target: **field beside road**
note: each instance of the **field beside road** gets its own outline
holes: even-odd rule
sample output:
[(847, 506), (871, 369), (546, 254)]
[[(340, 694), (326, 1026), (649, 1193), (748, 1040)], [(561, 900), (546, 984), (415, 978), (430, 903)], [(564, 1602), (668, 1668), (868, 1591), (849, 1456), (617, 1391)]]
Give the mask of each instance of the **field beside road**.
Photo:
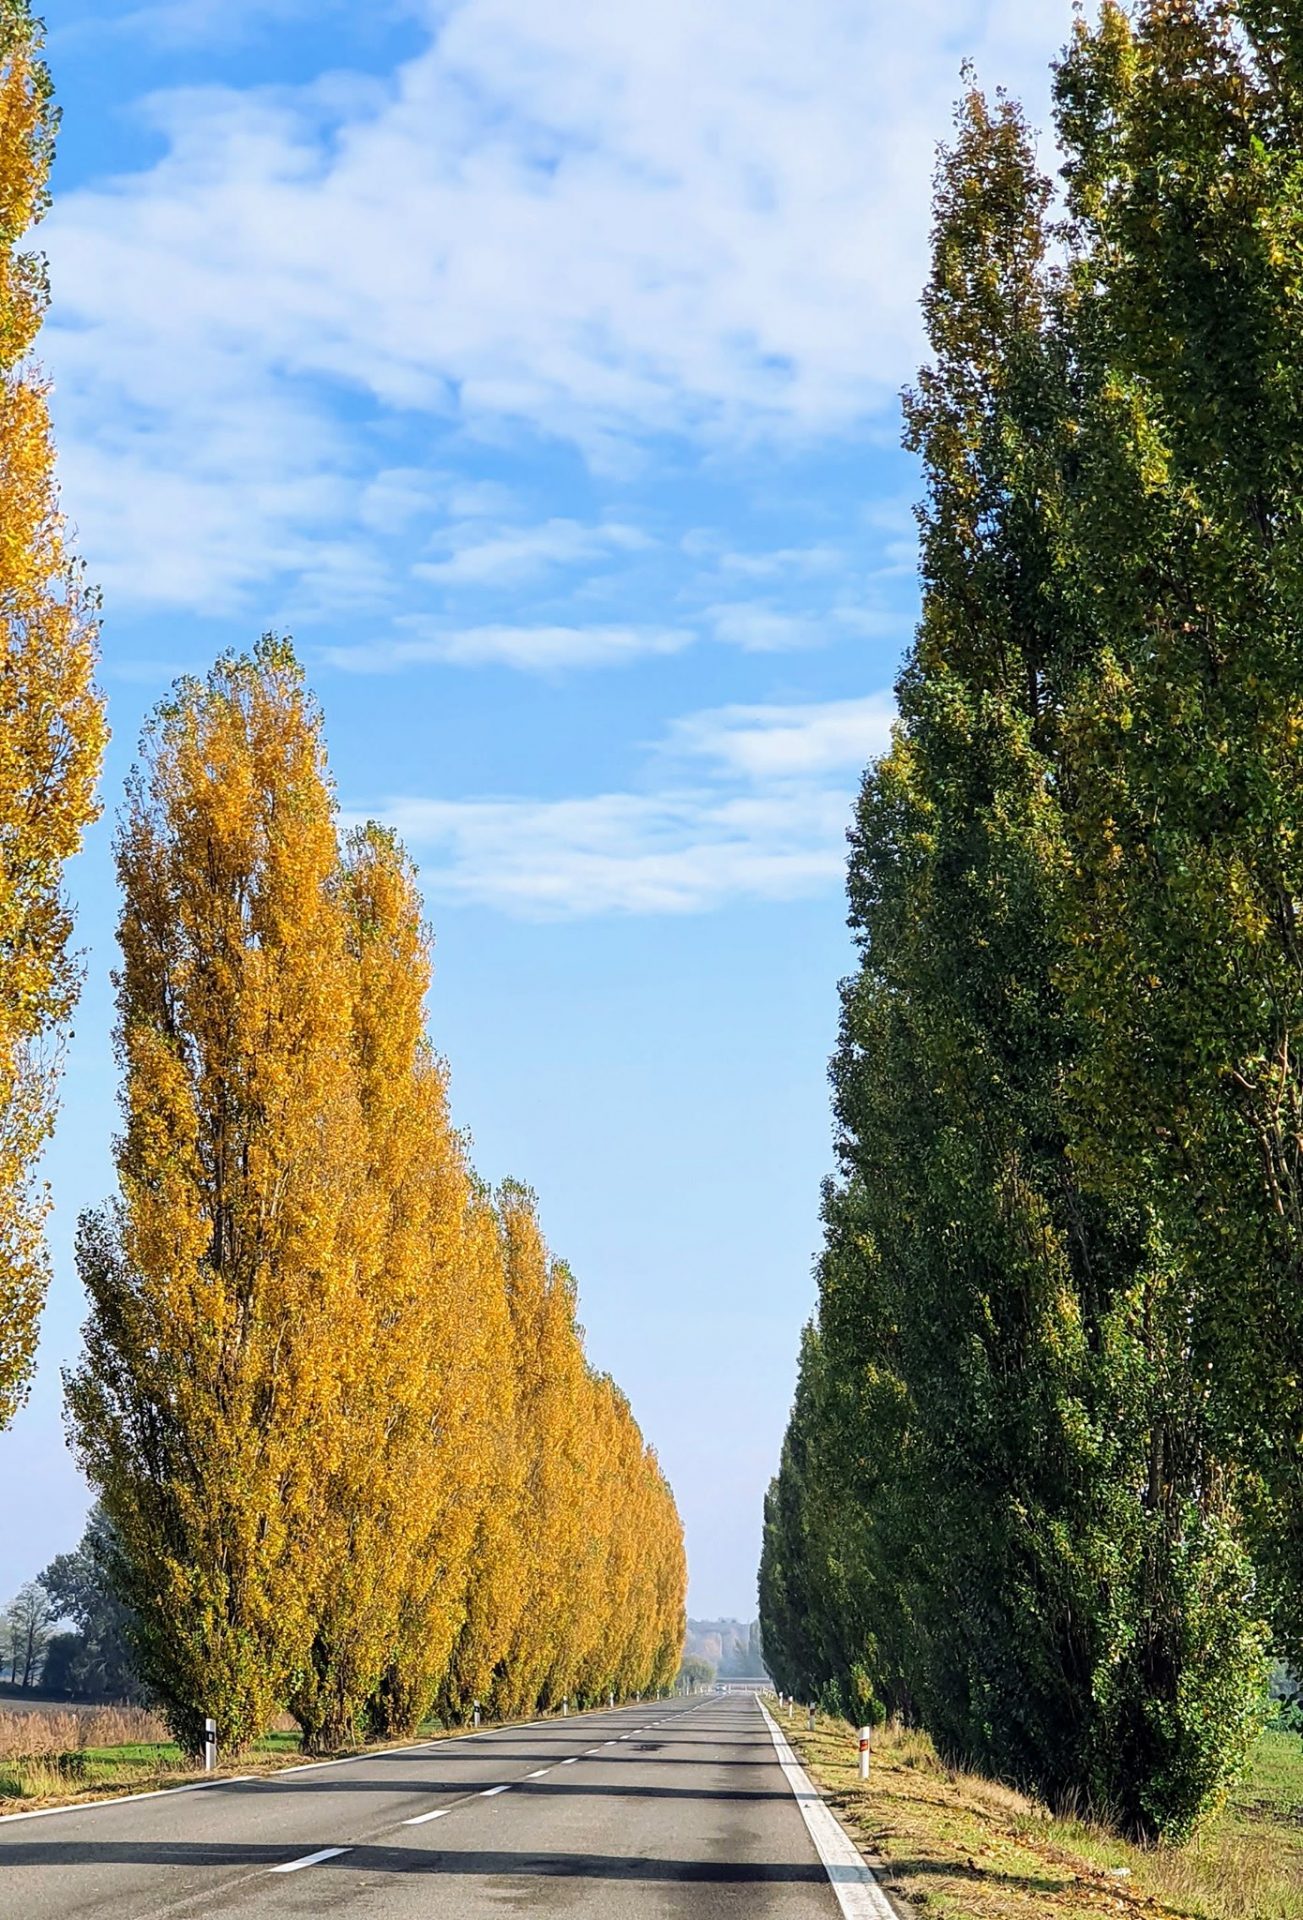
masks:
[[(179, 1783), (201, 1776), (171, 1737), (163, 1720), (143, 1708), (44, 1702), (16, 1712), (0, 1706), (0, 1818), (8, 1812)], [(266, 1736), (241, 1762), (240, 1771), (271, 1766), (299, 1757), (301, 1743), (298, 1731), (287, 1726)]]
[(1183, 1849), (1136, 1847), (1085, 1821), (1063, 1818), (1005, 1786), (944, 1767), (924, 1733), (876, 1729), (869, 1784), (859, 1784), (855, 1732), (839, 1721), (819, 1716), (812, 1734), (800, 1712), (793, 1726), (779, 1719), (807, 1769), (871, 1857), (882, 1862), (881, 1877), (888, 1890), (934, 1920), (1098, 1920), (1141, 1914), (1148, 1920), (1303, 1920), (1303, 1741), (1295, 1734), (1265, 1733), (1257, 1743), (1250, 1768), (1225, 1808)]

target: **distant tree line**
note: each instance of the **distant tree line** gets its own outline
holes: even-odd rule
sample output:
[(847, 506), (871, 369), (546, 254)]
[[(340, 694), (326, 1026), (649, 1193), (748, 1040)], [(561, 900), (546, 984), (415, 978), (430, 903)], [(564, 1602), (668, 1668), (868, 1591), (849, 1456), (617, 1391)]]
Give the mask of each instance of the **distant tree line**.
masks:
[(135, 1670), (131, 1642), (132, 1616), (112, 1592), (110, 1568), (113, 1542), (103, 1511), (93, 1508), (80, 1543), (73, 1551), (58, 1555), (35, 1580), (25, 1584), (0, 1616), (0, 1677), (24, 1689), (39, 1688), (46, 1693), (75, 1698), (128, 1702), (143, 1699), (143, 1690)]
[(1303, 1632), (1303, 506), (1303, 14), (1280, 0), (1150, 0), (1079, 21), (1054, 79), (1062, 195), (1041, 175), (1018, 107), (970, 92), (938, 171), (932, 276), (923, 302), (932, 355), (907, 403), (908, 439), (924, 465), (922, 624), (898, 685), (900, 718), (890, 753), (867, 773), (852, 832), (848, 890), (859, 965), (844, 989), (834, 1085), (839, 1171), (825, 1192), (819, 1311), (804, 1340), (795, 1405), (766, 1510), (760, 1597), (766, 1659), (777, 1683), (861, 1717), (893, 1713), (927, 1726), (946, 1756), (1169, 1839), (1187, 1835), (1235, 1776), (1264, 1710), (1267, 1646), (1299, 1668)]
[(685, 1646), (687, 1654), (708, 1662), (713, 1672), (722, 1677), (760, 1677), (764, 1671), (758, 1622), (743, 1623), (731, 1618), (712, 1620), (688, 1619)]

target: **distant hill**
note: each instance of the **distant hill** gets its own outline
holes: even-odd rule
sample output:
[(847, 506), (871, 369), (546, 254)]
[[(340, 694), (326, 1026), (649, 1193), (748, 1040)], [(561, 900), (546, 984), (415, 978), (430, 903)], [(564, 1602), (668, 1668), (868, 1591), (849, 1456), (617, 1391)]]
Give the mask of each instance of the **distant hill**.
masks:
[(702, 1620), (688, 1619), (685, 1655), (703, 1660), (713, 1667), (719, 1678), (761, 1678), (764, 1674), (758, 1622), (743, 1623), (734, 1619)]

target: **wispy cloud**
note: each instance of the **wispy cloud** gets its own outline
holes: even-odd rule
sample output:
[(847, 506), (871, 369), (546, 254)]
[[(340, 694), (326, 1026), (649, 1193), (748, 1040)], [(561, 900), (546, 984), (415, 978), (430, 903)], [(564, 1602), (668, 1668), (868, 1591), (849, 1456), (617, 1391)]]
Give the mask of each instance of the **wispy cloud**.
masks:
[[(143, 476), (185, 506), (173, 516), (172, 604), (237, 600), (258, 583), (310, 569), (314, 542), (352, 540), (357, 502), (374, 476), (373, 419), (424, 419), (436, 449), (448, 433), (569, 442), (598, 467), (613, 456), (636, 464), (653, 436), (673, 435), (707, 448), (810, 444), (883, 417), (919, 351), (915, 299), (923, 274), (932, 143), (946, 123), (962, 54), (986, 54), (1013, 85), (1039, 69), (1068, 25), (1069, 9), (1019, 0), (927, 0), (895, 13), (855, 1), (671, 0), (655, 9), (529, 0), (425, 0), (428, 47), (387, 81), (336, 73), (296, 90), (193, 89), (154, 97), (147, 112), (166, 150), (154, 165), (63, 196), (45, 229), (57, 298), (44, 349), (57, 377), (70, 502), (98, 572), (112, 568), (119, 598), (161, 600), (154, 524), (115, 507)], [(133, 12), (196, 34), (256, 11), (178, 2)]]
[(712, 606), (706, 614), (717, 640), (747, 652), (778, 652), (817, 644), (822, 636), (819, 623), (809, 616), (792, 614), (759, 602), (737, 602)]
[(529, 672), (552, 673), (562, 669), (618, 664), (643, 656), (674, 654), (692, 643), (691, 630), (626, 626), (515, 626), (507, 624), (444, 629), (420, 620), (405, 619), (399, 623), (400, 637), (359, 646), (332, 646), (321, 649), (325, 663), (343, 671), (363, 673), (392, 672), (415, 665), (437, 663), (461, 666), (502, 665)]
[(799, 577), (827, 575), (846, 569), (848, 556), (839, 548), (826, 543), (796, 548), (786, 547), (767, 552), (726, 550), (719, 554), (718, 563), (723, 572), (751, 578)]
[(854, 700), (786, 705), (737, 705), (699, 713), (675, 722), (668, 741), (671, 749), (715, 762), (726, 771), (755, 780), (786, 780), (860, 768), (887, 748), (896, 704), (888, 694), (877, 693)]
[[(93, 5), (79, 11), (75, 0), (55, 27), (58, 38), (90, 33), (141, 38), (156, 46), (183, 48), (235, 45), (251, 34), (308, 17), (319, 20), (344, 11), (344, 0), (93, 0)], [(385, 9), (395, 14), (400, 9), (391, 3)]]
[(650, 544), (648, 537), (632, 527), (618, 524), (587, 526), (569, 519), (554, 518), (539, 526), (498, 528), (488, 532), (466, 524), (450, 527), (440, 538), (452, 550), (442, 559), (418, 563), (413, 570), (417, 577), (448, 587), (513, 585), (560, 566), (572, 566), (610, 553), (638, 551)]
[(616, 793), (571, 800), (405, 801), (384, 808), (384, 817), (421, 856), (425, 887), (434, 898), (488, 906), (526, 917), (586, 917), (610, 913), (647, 914), (698, 912), (741, 899), (792, 899), (836, 883), (845, 861), (839, 843), (846, 825), (845, 799), (823, 792), (777, 797), (726, 796), (686, 791), (652, 796)]
[(664, 757), (701, 763), (697, 779), (684, 778), (653, 792), (624, 791), (565, 798), (390, 798), (375, 811), (417, 852), (431, 897), (537, 918), (703, 912), (742, 900), (787, 900), (820, 892), (840, 882), (854, 775), (887, 744), (893, 708), (888, 695), (808, 705), (730, 707), (682, 717), (657, 752)]
[(852, 601), (792, 613), (760, 600), (718, 603), (707, 608), (705, 617), (717, 641), (750, 653), (767, 653), (794, 650), (826, 644), (828, 640), (850, 634), (878, 638), (903, 637), (903, 623), (900, 614)]

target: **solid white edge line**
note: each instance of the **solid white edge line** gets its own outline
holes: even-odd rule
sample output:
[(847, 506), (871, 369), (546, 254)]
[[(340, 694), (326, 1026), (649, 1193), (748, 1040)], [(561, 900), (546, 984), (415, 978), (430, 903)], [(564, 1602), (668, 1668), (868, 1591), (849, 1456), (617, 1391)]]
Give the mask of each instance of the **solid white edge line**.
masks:
[(53, 1807), (36, 1809), (0, 1815), (0, 1834), (9, 1825), (23, 1820), (122, 1805), (257, 1780), (263, 1777), (256, 1775), (224, 1776), (218, 1779), (199, 1781), (176, 1787), (103, 1798)]
[[(332, 1759), (277, 1769), (264, 1774), (228, 1776), (139, 1793), (70, 1802), (66, 1805), (0, 1814), (0, 1831), (19, 1821), (87, 1811), (243, 1783), (260, 1783), (279, 1779), (303, 1772), (372, 1760), (376, 1754), (400, 1754), (424, 1751), (429, 1748), (486, 1738), (496, 1734), (524, 1731), (555, 1724), (557, 1715), (524, 1723), (508, 1723), (471, 1733), (439, 1736), (431, 1740), (397, 1747), (382, 1747)], [(610, 1713), (611, 1709), (587, 1709), (593, 1717)]]
[(321, 1849), (309, 1855), (270, 1869), (270, 1873), (287, 1874), (301, 1870), (342, 1855), (352, 1850), (350, 1846)]
[(860, 1852), (818, 1792), (758, 1694), (754, 1697), (767, 1724), (780, 1766), (790, 1786), (845, 1920), (898, 1920), (898, 1916)]

